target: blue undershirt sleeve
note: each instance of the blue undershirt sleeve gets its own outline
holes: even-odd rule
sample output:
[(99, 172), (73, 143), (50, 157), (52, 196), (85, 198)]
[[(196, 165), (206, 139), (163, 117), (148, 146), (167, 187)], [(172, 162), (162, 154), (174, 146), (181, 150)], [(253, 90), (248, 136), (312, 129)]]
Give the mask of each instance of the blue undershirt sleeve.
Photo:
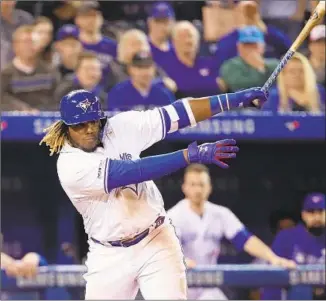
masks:
[(153, 156), (135, 160), (110, 160), (108, 164), (109, 167), (107, 173), (108, 173), (106, 178), (107, 182), (106, 184), (109, 191), (115, 188), (127, 185), (140, 183), (142, 182), (156, 179), (172, 173), (187, 166), (187, 162), (185, 158), (182, 150), (175, 152), (161, 155)]
[(245, 245), (248, 240), (252, 235), (246, 228), (244, 228), (235, 235), (231, 240), (232, 244), (235, 246), (238, 251), (243, 251)]

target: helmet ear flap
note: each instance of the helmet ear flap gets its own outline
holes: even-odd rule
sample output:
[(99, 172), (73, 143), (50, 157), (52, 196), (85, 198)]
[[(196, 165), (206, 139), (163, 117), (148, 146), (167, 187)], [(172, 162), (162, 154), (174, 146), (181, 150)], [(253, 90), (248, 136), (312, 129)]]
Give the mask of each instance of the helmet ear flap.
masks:
[(104, 118), (100, 119), (100, 121), (101, 128), (102, 130), (105, 126), (107, 122), (107, 118)]

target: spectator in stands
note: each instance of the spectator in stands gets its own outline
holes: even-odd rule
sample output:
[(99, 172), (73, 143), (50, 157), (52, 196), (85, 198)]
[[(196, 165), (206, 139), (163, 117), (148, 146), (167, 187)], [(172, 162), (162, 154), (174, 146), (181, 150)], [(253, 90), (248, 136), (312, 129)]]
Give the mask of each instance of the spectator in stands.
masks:
[(103, 17), (101, 12), (99, 9), (99, 3), (96, 1), (86, 1), (77, 9), (77, 14), (75, 19), (75, 23), (79, 30), (79, 38), (85, 50), (95, 53), (98, 57), (102, 65), (103, 73), (103, 84), (107, 80), (106, 76), (109, 71), (109, 64), (112, 59), (116, 58), (117, 52), (117, 43), (113, 40), (102, 35), (101, 30), (103, 23)]
[(63, 96), (73, 90), (84, 89), (93, 92), (100, 99), (103, 104), (106, 99), (106, 94), (101, 83), (102, 72), (101, 68), (101, 64), (98, 58), (95, 53), (84, 52), (79, 56), (77, 66), (74, 74), (65, 76), (61, 82), (56, 89), (54, 99), (55, 97), (56, 102), (59, 102)]
[(270, 57), (279, 58), (284, 55), (291, 45), (291, 41), (290, 38), (277, 28), (272, 25), (267, 25), (263, 22), (259, 13), (258, 7), (256, 1), (241, 1), (236, 7), (234, 11), (235, 17), (237, 20), (237, 26), (238, 28), (220, 39), (217, 44), (216, 58), (223, 62), (238, 55), (237, 43), (239, 36), (239, 30), (246, 26), (257, 26), (264, 34), (265, 46), (265, 57)]
[(34, 27), (30, 25), (25, 25), (18, 28), (13, 35), (13, 48), (15, 55), (13, 61), (1, 73), (1, 81), (2, 83), (1, 90), (2, 110), (13, 110), (28, 111), (57, 109), (58, 104), (53, 99), (53, 92), (56, 87), (60, 77), (58, 71), (39, 59), (37, 53), (33, 36)]
[(36, 48), (38, 52), (41, 59), (51, 64), (52, 64), (52, 60), (53, 52), (52, 48), (53, 30), (53, 26), (52, 22), (49, 18), (45, 17), (37, 17), (34, 23), (34, 33), (36, 37), (35, 42), (36, 40)]
[(22, 25), (29, 24), (33, 24), (33, 17), (28, 13), (24, 11), (19, 9), (15, 9), (16, 1), (10, 0), (0, 1), (0, 21), (1, 27), (0, 25), (1, 48), (1, 71), (10, 63), (14, 57), (14, 54), (12, 48), (12, 37), (15, 30)]
[(20, 277), (31, 278), (35, 276), (37, 272), (37, 267), (47, 265), (46, 261), (43, 257), (36, 253), (32, 252), (28, 253), (21, 259), (17, 260), (6, 254), (1, 251), (1, 269), (4, 270), (9, 277)]
[(260, 7), (260, 11), (263, 18), (268, 25), (272, 25), (286, 33), (290, 37), (291, 41), (295, 40), (301, 30), (303, 24), (305, 9), (306, 11), (307, 0), (295, 0), (297, 1), (289, 0), (276, 1), (264, 0), (259, 0)]
[(74, 25), (68, 24), (61, 27), (58, 31), (56, 35), (55, 49), (56, 49), (58, 56), (58, 60), (59, 62), (58, 67), (59, 71), (63, 77), (74, 72), (78, 62), (78, 59), (83, 50), (82, 45), (78, 38), (78, 28)]
[(155, 62), (159, 64), (162, 57), (164, 57), (167, 53), (171, 51), (172, 47), (170, 39), (172, 30), (175, 20), (175, 16), (173, 8), (168, 3), (164, 2), (160, 2), (153, 4), (149, 16), (147, 20), (148, 28), (148, 37), (151, 48), (152, 54)]
[(313, 28), (310, 34), (310, 39), (308, 47), (309, 49), (309, 55), (308, 55), (310, 63), (314, 70), (317, 78), (317, 82), (325, 86), (326, 86), (325, 73), (325, 60), (326, 54), (325, 56), (326, 48), (326, 27), (323, 23), (322, 25), (318, 25)]
[(175, 99), (173, 94), (159, 82), (154, 80), (155, 74), (155, 65), (151, 53), (148, 51), (142, 51), (135, 54), (127, 68), (131, 78), (120, 83), (113, 88), (108, 95), (108, 110), (128, 110), (132, 109), (141, 110), (145, 110), (154, 107), (167, 105), (172, 103)]
[(269, 100), (263, 105), (263, 109), (282, 112), (301, 111), (306, 111), (316, 113), (323, 111), (325, 108), (325, 90), (323, 86), (317, 84), (314, 72), (307, 58), (303, 55), (299, 53), (295, 53), (294, 55), (277, 78), (277, 86), (270, 90)]
[(239, 56), (226, 61), (221, 67), (220, 72), (219, 85), (221, 90), (234, 92), (243, 89), (256, 86), (263, 86), (266, 81), (277, 66), (279, 61), (276, 59), (268, 58), (264, 58), (264, 49), (265, 45), (263, 32), (255, 26), (247, 26), (239, 29), (239, 36), (237, 45)]
[(200, 38), (200, 34), (194, 25), (188, 21), (182, 21), (177, 23), (174, 27), (172, 35), (172, 39), (174, 47), (173, 51), (160, 62), (160, 65), (168, 75), (170, 77), (176, 82), (178, 89), (178, 93), (177, 98), (193, 96), (194, 97), (199, 97), (211, 94), (218, 94), (219, 91), (217, 83), (218, 67), (216, 63), (213, 59), (198, 56)]
[[(303, 205), (302, 212), (301, 210), (302, 223), (299, 223), (294, 227), (280, 231), (276, 236), (272, 245), (273, 251), (279, 256), (294, 260), (298, 264), (325, 264), (325, 212), (325, 194), (321, 193), (311, 193), (306, 196)], [(262, 300), (282, 300), (282, 288), (264, 288)], [(325, 300), (325, 288), (323, 288), (323, 296), (317, 296), (318, 300)]]
[[(108, 77), (107, 87), (112, 88), (117, 84), (128, 79), (129, 75), (126, 67), (130, 64), (133, 57), (137, 52), (142, 51), (150, 51), (150, 46), (147, 37), (144, 32), (137, 29), (132, 29), (125, 32), (121, 37), (118, 44), (117, 51), (117, 60), (112, 60), (110, 63), (110, 71)], [(176, 85), (174, 81), (166, 75), (166, 74), (160, 67), (156, 66), (156, 73), (155, 77), (162, 80), (164, 85), (173, 92), (176, 91)]]

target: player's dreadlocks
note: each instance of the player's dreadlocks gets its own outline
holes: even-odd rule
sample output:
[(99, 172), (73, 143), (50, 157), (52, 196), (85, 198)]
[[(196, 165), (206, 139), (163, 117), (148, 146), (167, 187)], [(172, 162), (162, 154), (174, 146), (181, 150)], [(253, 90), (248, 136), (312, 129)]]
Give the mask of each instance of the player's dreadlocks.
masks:
[(47, 133), (40, 142), (39, 144), (40, 146), (43, 142), (44, 143), (50, 148), (50, 156), (51, 156), (55, 153), (59, 153), (63, 146), (66, 140), (67, 136), (67, 126), (62, 122), (64, 121), (58, 121), (54, 123), (43, 131)]

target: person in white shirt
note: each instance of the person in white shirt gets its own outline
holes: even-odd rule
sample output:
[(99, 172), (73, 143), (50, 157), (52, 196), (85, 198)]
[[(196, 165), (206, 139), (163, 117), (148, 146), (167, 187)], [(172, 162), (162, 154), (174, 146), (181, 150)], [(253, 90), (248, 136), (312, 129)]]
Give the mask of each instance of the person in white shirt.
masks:
[(75, 90), (64, 96), (60, 103), (61, 118), (48, 128), (41, 142), (49, 146), (51, 154), (58, 153), (57, 170), (60, 183), (71, 201), (83, 218), (85, 230), (89, 238), (89, 251), (86, 263), (88, 270), (85, 276), (86, 282), (86, 299), (134, 299), (139, 288), (145, 299), (187, 299), (186, 272), (181, 248), (173, 227), (166, 217), (163, 199), (153, 180), (174, 172), (192, 163), (214, 164), (224, 169), (230, 167), (224, 160), (235, 158), (238, 150), (235, 139), (227, 139), (198, 146), (196, 142), (191, 143), (187, 149), (156, 156), (140, 158), (140, 153), (162, 139), (168, 134), (187, 127), (195, 126), (197, 122), (207, 119), (221, 112), (242, 106), (250, 106), (254, 99), (264, 103), (268, 96), (259, 88), (252, 88), (238, 92), (199, 98), (182, 99), (165, 106), (145, 111), (130, 111), (117, 114), (111, 118), (106, 117), (100, 105), (100, 101), (93, 92), (82, 90)]
[[(243, 250), (251, 255), (265, 260), (271, 264), (287, 268), (292, 268), (295, 266), (294, 262), (278, 256), (266, 245), (257, 237), (249, 232), (241, 222), (228, 208), (208, 202), (208, 199), (212, 190), (211, 181), (208, 168), (204, 165), (198, 164), (191, 164), (186, 168), (182, 188), (185, 198), (179, 202), (168, 211), (168, 215), (171, 219), (182, 246), (188, 268), (194, 267), (197, 265), (213, 265), (217, 264), (220, 252), (221, 244), (221, 239), (224, 237), (231, 241), (238, 250)], [(197, 288), (188, 289), (188, 298), (200, 300), (223, 300), (227, 299), (223, 292), (218, 288), (211, 289)]]

